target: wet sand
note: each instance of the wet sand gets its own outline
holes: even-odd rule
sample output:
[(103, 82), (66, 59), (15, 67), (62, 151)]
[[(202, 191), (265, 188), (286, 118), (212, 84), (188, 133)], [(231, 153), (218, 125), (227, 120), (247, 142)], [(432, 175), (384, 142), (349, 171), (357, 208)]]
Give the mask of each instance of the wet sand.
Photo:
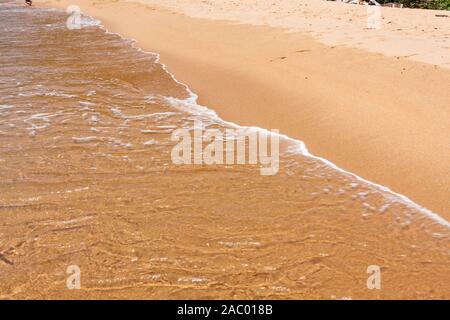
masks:
[[(390, 25), (385, 21), (384, 29), (376, 32), (388, 40), (377, 42), (390, 44), (380, 49), (372, 46), (374, 35), (364, 37), (364, 24), (357, 23), (359, 32), (343, 27), (343, 32), (351, 38), (345, 43), (335, 34), (324, 40), (317, 35), (318, 40), (335, 41), (333, 45), (321, 44), (306, 33), (287, 33), (282, 29), (263, 26), (238, 25), (218, 20), (195, 19), (179, 13), (183, 11), (192, 15), (204, 17), (206, 12), (215, 19), (230, 17), (230, 7), (208, 5), (209, 11), (199, 5), (188, 5), (182, 1), (167, 2), (173, 11), (166, 11), (152, 1), (153, 5), (144, 5), (133, 2), (85, 1), (74, 1), (86, 12), (100, 19), (113, 31), (137, 40), (139, 46), (147, 50), (161, 53), (161, 59), (180, 81), (188, 84), (200, 97), (199, 102), (216, 110), (222, 118), (239, 124), (280, 129), (280, 132), (305, 142), (310, 152), (329, 160), (346, 170), (405, 195), (421, 205), (449, 219), (450, 152), (448, 138), (450, 134), (450, 72), (443, 61), (448, 56), (448, 19), (421, 14), (421, 10), (403, 10), (382, 8), (397, 29), (405, 30), (403, 34), (397, 31), (392, 39)], [(344, 6), (345, 14), (355, 19), (366, 11), (359, 6)], [(250, 8), (240, 3), (235, 20), (252, 21), (246, 13)], [(414, 42), (409, 41), (418, 32), (415, 25), (407, 21), (421, 21), (419, 25), (431, 23)], [(365, 50), (346, 48), (357, 43), (396, 57), (389, 57)], [(45, 3), (65, 8), (70, 1), (50, 1)], [(430, 63), (414, 62), (404, 56), (419, 56)], [(288, 20), (279, 7), (278, 21)], [(443, 59), (427, 54), (430, 47)], [(435, 44), (424, 45), (423, 35)], [(329, 9), (330, 20), (332, 25), (336, 19)], [(405, 43), (395, 40), (399, 37), (407, 39)], [(322, 27), (326, 16), (324, 12), (321, 21)], [(413, 48), (419, 54), (410, 54)]]

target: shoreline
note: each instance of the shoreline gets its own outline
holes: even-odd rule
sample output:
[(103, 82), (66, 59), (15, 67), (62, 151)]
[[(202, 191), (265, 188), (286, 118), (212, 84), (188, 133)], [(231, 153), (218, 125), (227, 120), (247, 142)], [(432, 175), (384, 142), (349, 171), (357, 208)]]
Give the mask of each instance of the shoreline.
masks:
[[(12, 45), (1, 48), (5, 74), (3, 80), (2, 137), (2, 222), (0, 230), (6, 240), (0, 248), (1, 297), (20, 299), (83, 298), (202, 299), (446, 299), (449, 295), (449, 229), (447, 221), (440, 222), (425, 209), (418, 211), (416, 205), (373, 184), (309, 153), (302, 141), (280, 134), (280, 151), (278, 174), (269, 176), (261, 175), (262, 160), (259, 165), (246, 164), (178, 165), (173, 153), (177, 145), (172, 137), (175, 130), (185, 128), (192, 142), (192, 129), (198, 126), (217, 129), (228, 137), (237, 128), (250, 129), (221, 118), (213, 109), (199, 102), (197, 93), (182, 81), (156, 50), (145, 50), (141, 44), (109, 28), (104, 21), (87, 14), (81, 19), (81, 30), (66, 28), (67, 11), (51, 8), (30, 8), (16, 4), (1, 6), (4, 14), (2, 41)], [(248, 90), (259, 90), (250, 77), (245, 85), (240, 82), (231, 87), (238, 97), (244, 97)], [(144, 17), (158, 26), (157, 17), (169, 19), (165, 11), (150, 16), (138, 5), (135, 18)], [(174, 45), (179, 41), (197, 42), (199, 29), (194, 28), (180, 34)], [(267, 95), (280, 95), (279, 73), (273, 73), (270, 83), (261, 82), (263, 88), (273, 82), (274, 91), (268, 91)], [(128, 16), (133, 13), (127, 3), (128, 11), (122, 10), (124, 27), (136, 27)], [(281, 102), (272, 108), (275, 115), (291, 115)], [(81, 282), (68, 284), (71, 269), (81, 272)], [(379, 271), (377, 290), (368, 282), (373, 268)], [(221, 46), (210, 48), (205, 56), (221, 57)], [(228, 37), (225, 26), (221, 41), (235, 41)], [(316, 135), (324, 140), (328, 133), (317, 130)], [(102, 5), (99, 11), (113, 17)], [(168, 29), (164, 23), (155, 35)], [(267, 129), (255, 127), (249, 130), (263, 132)], [(247, 71), (256, 67), (250, 60)], [(249, 59), (263, 59), (254, 53)], [(280, 66), (269, 66), (269, 70), (279, 70)], [(189, 56), (191, 48), (179, 56)], [(174, 14), (175, 22), (184, 19)], [(243, 53), (249, 52), (243, 42)], [(323, 105), (332, 111), (334, 105)], [(287, 72), (285, 78), (294, 81)]]
[[(291, 49), (298, 39), (318, 51), (330, 49), (302, 34), (291, 34), (274, 28), (236, 25), (220, 21), (213, 22), (188, 17), (135, 3), (111, 3), (98, 5), (89, 1), (77, 1), (83, 11), (99, 19), (111, 31), (135, 39), (140, 47), (147, 51), (158, 52), (162, 63), (183, 83), (187, 83), (191, 89), (199, 95), (199, 104), (211, 107), (222, 119), (248, 126), (256, 126), (264, 128), (280, 128), (281, 133), (298, 140), (304, 141), (311, 153), (336, 165), (345, 171), (382, 186), (386, 186), (398, 195), (404, 194), (413, 201), (436, 212), (446, 219), (450, 216), (445, 187), (450, 179), (446, 174), (446, 156), (441, 152), (440, 166), (421, 174), (433, 171), (436, 177), (441, 177), (442, 181), (429, 181), (421, 188), (412, 182), (421, 180), (420, 173), (410, 177), (405, 182), (400, 181), (411, 168), (404, 168), (403, 172), (395, 174), (385, 168), (399, 168), (398, 158), (393, 165), (386, 160), (392, 157), (395, 146), (382, 155), (380, 163), (376, 165), (377, 157), (366, 149), (375, 146), (379, 151), (386, 139), (372, 142), (366, 148), (364, 153), (351, 156), (348, 151), (354, 150), (353, 144), (360, 145), (356, 139), (363, 123), (356, 126), (356, 132), (337, 142), (345, 152), (335, 152), (333, 142), (324, 143), (324, 136), (317, 132), (329, 128), (335, 137), (347, 126), (330, 126), (326, 119), (330, 98), (336, 99), (343, 106), (342, 100), (349, 97), (327, 96), (326, 103), (314, 101), (321, 97), (321, 81), (328, 68), (308, 68), (306, 78), (300, 80), (315, 94), (308, 96), (309, 91), (299, 93), (292, 90), (296, 88), (285, 83), (299, 82), (298, 76), (289, 73), (289, 69), (282, 65), (288, 58), (271, 60), (278, 65), (270, 71), (260, 67), (262, 63), (267, 64), (268, 55), (278, 54), (279, 48), (274, 45), (265, 47), (259, 55), (248, 45), (242, 51), (230, 45), (255, 34), (256, 44), (267, 43), (267, 37), (282, 45), (282, 50)], [(399, 67), (418, 68), (422, 75), (434, 70), (443, 80), (450, 79), (449, 73), (429, 65), (407, 61), (396, 61), (390, 58), (368, 53), (365, 58), (379, 65), (388, 64), (385, 73)], [(211, 30), (222, 31), (227, 43), (220, 45), (217, 40), (213, 44), (218, 46), (221, 53), (225, 51), (231, 56), (216, 62), (209, 54), (199, 52), (210, 44), (214, 34)], [(338, 56), (351, 54), (349, 63), (361, 71), (363, 66), (357, 60), (365, 53), (358, 49), (333, 48)], [(418, 154), (412, 159), (417, 160), (413, 169), (423, 170), (419, 165), (433, 157), (423, 157), (422, 151), (430, 142), (434, 144), (436, 135), (432, 131), (431, 138), (426, 135)], [(432, 119), (441, 119), (442, 129), (441, 138), (446, 135), (444, 114), (450, 112), (442, 107), (450, 100), (447, 93), (439, 106), (443, 108)], [(306, 124), (304, 119), (298, 123), (291, 121), (291, 113), (311, 119), (313, 124), (310, 128), (295, 130), (298, 124)], [(257, 61), (246, 61), (251, 70), (240, 70), (235, 67), (244, 66), (239, 61), (251, 50)], [(421, 122), (410, 115), (399, 112), (397, 119), (410, 116), (414, 125), (420, 124), (425, 131), (431, 120)], [(175, 32), (190, 26), (195, 36), (191, 39)], [(315, 62), (316, 67), (329, 58), (320, 56), (308, 57), (309, 62)], [(274, 76), (276, 81), (266, 81), (271, 71), (285, 71), (287, 74)], [(334, 89), (339, 94), (350, 88), (333, 81)], [(373, 102), (350, 111), (369, 112)], [(50, 1), (45, 4), (65, 8), (66, 1)], [(236, 92), (236, 83), (249, 87), (251, 92)], [(119, 21), (125, 12), (133, 15), (133, 21)], [(311, 102), (321, 113), (318, 118), (311, 114)], [(294, 102), (298, 99), (304, 100), (303, 111)], [(335, 119), (345, 120), (337, 110), (333, 110)], [(274, 112), (274, 104), (281, 106), (284, 112)], [(373, 94), (367, 94), (357, 98), (373, 98)], [(138, 26), (154, 27), (147, 32)], [(332, 65), (336, 70), (337, 75), (343, 69)], [(175, 27), (173, 32), (167, 29), (168, 24)], [(298, 67), (300, 62), (294, 61), (291, 66)], [(370, 137), (374, 132), (372, 127), (372, 132), (362, 132)], [(394, 133), (392, 123), (386, 123)], [(152, 19), (141, 21), (150, 14)], [(379, 120), (382, 113), (374, 113)], [(258, 106), (262, 106), (263, 112), (258, 112)], [(429, 190), (429, 185), (434, 185), (435, 189)], [(435, 190), (438, 197), (431, 197)], [(169, 43), (163, 39), (175, 39)], [(194, 40), (190, 48), (188, 40)], [(347, 82), (356, 82), (344, 77)], [(422, 111), (418, 103), (415, 108)], [(344, 142), (352, 145), (345, 147)], [(418, 78), (411, 77), (413, 82)], [(355, 126), (355, 120), (350, 125)], [(407, 131), (412, 128), (402, 128)], [(316, 75), (319, 79), (313, 80)], [(427, 88), (420, 91), (426, 92)]]

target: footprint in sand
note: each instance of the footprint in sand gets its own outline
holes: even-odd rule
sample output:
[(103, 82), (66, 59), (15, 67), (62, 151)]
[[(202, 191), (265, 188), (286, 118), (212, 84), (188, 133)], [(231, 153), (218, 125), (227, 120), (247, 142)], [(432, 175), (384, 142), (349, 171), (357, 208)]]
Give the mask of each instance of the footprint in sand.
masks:
[(288, 57), (284, 56), (282, 57), (278, 57), (271, 60), (269, 61), (272, 62), (278, 60), (283, 60), (287, 58)]
[(302, 53), (312, 51), (308, 49), (303, 49), (295, 51), (297, 53)]

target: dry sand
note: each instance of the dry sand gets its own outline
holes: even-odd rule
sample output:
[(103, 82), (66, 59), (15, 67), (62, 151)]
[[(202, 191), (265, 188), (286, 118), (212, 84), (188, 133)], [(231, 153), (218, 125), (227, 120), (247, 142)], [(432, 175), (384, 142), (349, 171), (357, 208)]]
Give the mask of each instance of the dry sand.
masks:
[(46, 1), (42, 3), (63, 8), (70, 4), (78, 4), (83, 11), (100, 19), (110, 30), (137, 40), (139, 46), (149, 51), (161, 53), (162, 62), (183, 82), (188, 84), (200, 97), (199, 102), (212, 108), (223, 118), (240, 124), (280, 129), (282, 133), (304, 141), (311, 152), (369, 180), (386, 186), (449, 219), (450, 215), (449, 191), (450, 179), (450, 99), (449, 42), (450, 18), (435, 17), (446, 12), (387, 8), (382, 9), (383, 22), (381, 30), (366, 29), (367, 7), (318, 1), (243, 1), (163, 1), (145, 0), (145, 4), (133, 2), (71, 0), (67, 1)]
[(180, 0), (136, 0), (139, 2), (161, 6), (194, 17), (218, 20), (226, 20), (256, 25), (265, 25), (308, 33), (318, 40), (331, 46), (340, 46), (361, 48), (395, 57), (406, 57), (414, 60), (438, 65), (450, 68), (450, 31), (449, 13), (445, 11), (402, 9), (379, 7), (381, 14), (381, 20), (378, 28), (372, 28), (376, 25), (371, 22), (371, 18), (376, 16), (373, 6), (350, 5), (340, 2), (334, 2), (318, 0), (286, 0), (278, 1), (266, 0), (252, 1), (216, 0), (202, 1)]

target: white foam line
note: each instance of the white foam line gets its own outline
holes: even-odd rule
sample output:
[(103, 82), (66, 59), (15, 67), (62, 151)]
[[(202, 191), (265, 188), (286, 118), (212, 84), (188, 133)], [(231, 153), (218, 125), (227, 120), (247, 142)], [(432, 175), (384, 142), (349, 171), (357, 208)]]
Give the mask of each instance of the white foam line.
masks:
[[(278, 136), (296, 144), (298, 148), (298, 152), (303, 155), (320, 161), (332, 168), (344, 174), (352, 177), (359, 181), (391, 195), (388, 199), (393, 202), (400, 202), (421, 212), (438, 223), (450, 229), (450, 222), (449, 222), (438, 214), (416, 203), (406, 196), (393, 191), (387, 187), (367, 180), (353, 173), (339, 167), (335, 164), (324, 158), (311, 154), (303, 141), (295, 139), (281, 133), (277, 133)], [(235, 123), (221, 119), (214, 110), (210, 109), (206, 106), (202, 106), (197, 103), (198, 99), (198, 95), (193, 92), (187, 85), (177, 80), (174, 74), (170, 72), (165, 64), (161, 62), (160, 53), (148, 52), (136, 46), (137, 42), (135, 38), (130, 38), (132, 47), (143, 53), (153, 55), (156, 57), (155, 62), (161, 65), (164, 71), (166, 71), (176, 83), (184, 87), (189, 94), (189, 98), (180, 101), (193, 105), (197, 108), (205, 112), (219, 121), (223, 123), (236, 128), (253, 129), (269, 134), (276, 134), (264, 128), (256, 127), (249, 127), (241, 126)], [(90, 18), (99, 22), (98, 27), (102, 29), (107, 33), (114, 34), (127, 41), (128, 40), (121, 35), (110, 31), (98, 20), (90, 16), (86, 15)]]

